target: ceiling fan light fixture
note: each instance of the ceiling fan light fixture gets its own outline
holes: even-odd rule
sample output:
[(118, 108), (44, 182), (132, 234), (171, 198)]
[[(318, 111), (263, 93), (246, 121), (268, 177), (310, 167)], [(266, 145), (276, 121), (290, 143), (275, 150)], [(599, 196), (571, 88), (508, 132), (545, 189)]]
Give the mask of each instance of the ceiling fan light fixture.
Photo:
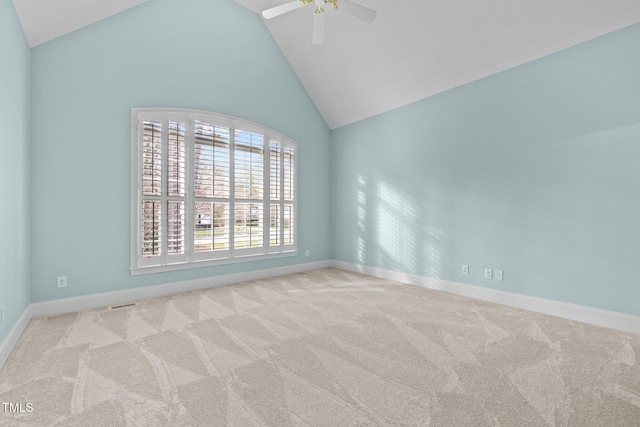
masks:
[(271, 19), (281, 15), (303, 7), (310, 3), (314, 3), (318, 7), (314, 12), (313, 37), (312, 40), (313, 44), (322, 44), (324, 37), (324, 15), (325, 11), (322, 7), (328, 3), (332, 5), (333, 9), (338, 9), (338, 3), (342, 1), (345, 7), (340, 9), (349, 15), (368, 23), (372, 23), (376, 19), (377, 12), (353, 2), (346, 0), (293, 0), (291, 2), (262, 11), (262, 16), (266, 19)]

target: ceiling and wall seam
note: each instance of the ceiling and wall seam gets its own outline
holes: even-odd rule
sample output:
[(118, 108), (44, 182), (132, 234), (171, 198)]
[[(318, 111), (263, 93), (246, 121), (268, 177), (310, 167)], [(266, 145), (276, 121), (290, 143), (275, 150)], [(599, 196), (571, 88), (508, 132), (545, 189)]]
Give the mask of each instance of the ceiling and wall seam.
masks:
[[(615, 0), (604, 2), (597, 0), (526, 0), (515, 4), (509, 0), (492, 0), (479, 4), (400, 0), (393, 2), (378, 0), (356, 0), (361, 4), (378, 11), (378, 18), (371, 24), (360, 22), (331, 8), (327, 9), (325, 42), (319, 46), (311, 45), (312, 6), (304, 7), (264, 23), (331, 130), (386, 112), (565, 49), (640, 21), (640, 3), (636, 0)], [(33, 47), (143, 3), (149, 0), (60, 0), (45, 2), (38, 0), (13, 0), (29, 44)], [(281, 4), (284, 0), (234, 0), (255, 12)]]

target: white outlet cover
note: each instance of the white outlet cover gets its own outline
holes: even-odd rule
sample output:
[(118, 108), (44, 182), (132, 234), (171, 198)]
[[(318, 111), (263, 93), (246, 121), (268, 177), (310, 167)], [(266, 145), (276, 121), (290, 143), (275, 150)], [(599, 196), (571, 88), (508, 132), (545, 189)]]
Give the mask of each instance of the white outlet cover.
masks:
[(494, 272), (494, 276), (495, 280), (503, 281), (503, 271), (501, 270), (496, 269)]
[(487, 279), (491, 279), (493, 278), (493, 274), (492, 269), (485, 269), (485, 273), (484, 277)]
[(467, 265), (462, 265), (462, 274), (468, 275), (469, 273), (469, 266)]

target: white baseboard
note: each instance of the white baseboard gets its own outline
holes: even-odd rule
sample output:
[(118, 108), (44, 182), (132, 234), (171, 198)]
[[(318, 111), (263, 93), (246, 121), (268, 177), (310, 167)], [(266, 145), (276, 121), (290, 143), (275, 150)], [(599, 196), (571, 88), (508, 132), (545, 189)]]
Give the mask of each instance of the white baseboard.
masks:
[(236, 283), (319, 269), (332, 266), (332, 260), (321, 261), (239, 273), (209, 277), (186, 281), (123, 290), (41, 302), (31, 304), (31, 313), (32, 317), (50, 316), (69, 312), (102, 307), (169, 295), (184, 292), (221, 286)]
[(77, 297), (67, 298), (35, 303), (29, 305), (0, 344), (0, 370), (5, 363), (22, 334), (32, 318), (57, 315), (69, 312), (101, 307), (168, 295), (183, 292), (220, 286), (235, 283), (309, 271), (333, 266), (332, 260), (320, 261), (274, 268), (210, 277), (187, 281), (95, 294)]
[(195, 290), (221, 286), (234, 283), (314, 270), (323, 268), (332, 267), (428, 288), (550, 315), (633, 333), (640, 334), (640, 316), (631, 315), (503, 291), (436, 279), (432, 278), (333, 260), (321, 261), (268, 269), (210, 277), (187, 281), (110, 292), (34, 303), (29, 305), (0, 344), (0, 370), (6, 361), (31, 319), (36, 317), (57, 315), (69, 312), (101, 307)]
[(18, 319), (0, 344), (0, 370), (4, 365), (4, 364), (10, 355), (22, 334), (28, 325), (32, 317), (31, 314), (31, 305), (29, 305)]
[(333, 260), (333, 267), (345, 270), (388, 279), (402, 283), (410, 284), (441, 291), (536, 312), (595, 325), (619, 330), (636, 334), (640, 334), (640, 316), (637, 316), (568, 303), (476, 286), (436, 279), (424, 276), (415, 275)]

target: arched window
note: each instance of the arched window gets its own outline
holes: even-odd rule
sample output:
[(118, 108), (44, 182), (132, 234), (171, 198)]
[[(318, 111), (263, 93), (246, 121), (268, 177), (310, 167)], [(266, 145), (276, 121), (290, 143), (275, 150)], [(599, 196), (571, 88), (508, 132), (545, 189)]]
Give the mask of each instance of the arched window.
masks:
[(132, 157), (131, 274), (164, 271), (293, 254), (297, 253), (296, 231), (297, 227), (296, 201), (297, 143), (263, 126), (238, 118), (203, 111), (158, 108), (154, 109), (132, 109)]

